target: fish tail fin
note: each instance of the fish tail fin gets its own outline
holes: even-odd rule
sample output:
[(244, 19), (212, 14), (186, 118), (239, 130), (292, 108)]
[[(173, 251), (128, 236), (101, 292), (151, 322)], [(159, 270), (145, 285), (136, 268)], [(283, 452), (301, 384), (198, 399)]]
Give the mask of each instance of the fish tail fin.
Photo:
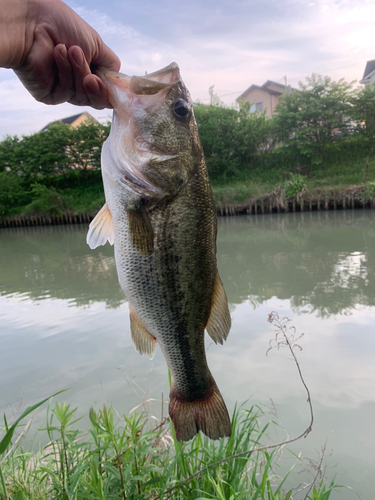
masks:
[(212, 386), (205, 397), (191, 401), (187, 401), (178, 391), (173, 382), (170, 393), (169, 414), (174, 425), (177, 441), (188, 441), (194, 437), (201, 430), (205, 435), (214, 440), (225, 437), (231, 436), (231, 424), (229, 415), (223, 398), (214, 380), (212, 378)]

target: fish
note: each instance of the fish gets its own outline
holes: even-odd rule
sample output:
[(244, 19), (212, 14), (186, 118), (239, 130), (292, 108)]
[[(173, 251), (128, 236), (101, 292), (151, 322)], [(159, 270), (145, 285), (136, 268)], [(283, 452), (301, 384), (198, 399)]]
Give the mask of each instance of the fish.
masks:
[(171, 385), (169, 399), (169, 415), (173, 423), (177, 440), (182, 442), (191, 440), (200, 431), (213, 440), (231, 436), (231, 423), (226, 405), (207, 364), (204, 337), (205, 330), (215, 343), (223, 344), (229, 333), (231, 321), (227, 298), (217, 269), (216, 254), (217, 219), (215, 205), (194, 115), (192, 99), (180, 76), (179, 65), (173, 63), (163, 69), (144, 76), (131, 76), (99, 68), (97, 74), (108, 88), (110, 101), (114, 110), (110, 133), (102, 148), (101, 167), (106, 202), (88, 227), (87, 242), (91, 249), (108, 243), (113, 244), (119, 283), (129, 303), (131, 337), (136, 350), (152, 359), (158, 343), (171, 373)]

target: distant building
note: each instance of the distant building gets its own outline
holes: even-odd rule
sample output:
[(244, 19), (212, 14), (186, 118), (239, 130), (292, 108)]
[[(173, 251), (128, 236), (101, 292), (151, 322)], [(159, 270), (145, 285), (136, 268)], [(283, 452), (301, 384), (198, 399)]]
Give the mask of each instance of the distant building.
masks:
[(61, 123), (69, 125), (74, 128), (78, 126), (82, 123), (87, 120), (93, 120), (97, 122), (98, 121), (87, 112), (84, 112), (79, 114), (75, 115), (62, 119), (54, 121), (46, 125), (41, 131), (47, 131), (50, 126), (56, 124)]
[(252, 85), (237, 98), (251, 103), (250, 108), (250, 113), (255, 112), (261, 112), (265, 111), (267, 117), (271, 117), (275, 113), (275, 109), (280, 100), (281, 95), (286, 89), (290, 89), (292, 91), (298, 91), (296, 89), (268, 80), (262, 86)]
[(367, 61), (363, 77), (361, 81), (358, 83), (364, 84), (365, 86), (370, 83), (375, 83), (375, 59), (373, 60)]

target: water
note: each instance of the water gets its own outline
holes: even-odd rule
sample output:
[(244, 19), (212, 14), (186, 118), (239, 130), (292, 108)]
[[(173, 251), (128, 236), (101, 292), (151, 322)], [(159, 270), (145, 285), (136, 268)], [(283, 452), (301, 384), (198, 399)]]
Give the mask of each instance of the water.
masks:
[[(304, 390), (290, 355), (286, 350), (274, 350), (265, 355), (274, 332), (266, 317), (273, 311), (290, 318), (298, 333), (306, 334), (298, 342), (304, 350), (296, 352), (313, 400), (315, 419), (313, 432), (305, 439), (287, 448), (315, 460), (326, 442), (326, 476), (355, 489), (365, 500), (373, 498), (375, 423), (375, 211), (347, 211), (338, 212), (286, 214), (227, 218), (219, 220), (218, 245), (218, 266), (230, 303), (233, 326), (226, 345), (217, 347), (208, 340), (208, 363), (231, 411), (237, 401), (266, 405), (280, 424), (279, 438), (299, 435), (309, 424), (309, 413)], [(108, 246), (91, 251), (85, 243), (86, 227), (82, 226), (0, 229), (0, 413), (5, 411), (10, 418), (29, 405), (69, 386), (69, 391), (58, 398), (79, 407), (79, 415), (87, 415), (89, 407), (112, 403), (120, 413), (129, 411), (137, 405), (147, 405), (159, 419), (162, 412), (161, 393), (168, 397), (167, 367), (159, 349), (153, 361), (137, 354), (131, 344), (127, 304), (117, 282), (112, 247)], [(347, 500), (357, 498), (352, 490), (342, 489), (330, 498)], [(282, 470), (294, 464), (289, 451), (285, 450), (281, 460)], [(291, 486), (297, 486), (304, 476), (295, 474)], [(44, 414), (41, 410), (35, 418), (40, 427), (43, 423)]]

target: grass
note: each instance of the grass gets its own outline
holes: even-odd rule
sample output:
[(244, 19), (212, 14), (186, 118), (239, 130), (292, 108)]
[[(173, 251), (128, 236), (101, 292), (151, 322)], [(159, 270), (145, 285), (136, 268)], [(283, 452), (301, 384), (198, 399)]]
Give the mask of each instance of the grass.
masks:
[[(312, 166), (294, 165), (289, 168), (285, 166), (285, 159), (280, 165), (276, 164), (244, 170), (241, 175), (241, 179), (213, 181), (212, 185), (215, 203), (220, 207), (226, 207), (251, 200), (262, 199), (271, 205), (280, 204), (282, 198), (284, 206), (287, 199), (287, 193), (297, 191), (297, 184), (305, 186), (303, 192), (299, 191), (297, 198), (302, 197), (307, 200), (324, 196), (330, 197), (334, 194), (338, 198), (354, 191), (359, 200), (368, 201), (374, 198), (373, 185), (375, 181), (375, 160), (368, 157), (356, 157), (348, 155), (348, 157), (335, 158), (321, 164)], [(8, 208), (6, 214), (15, 215), (20, 213), (43, 214), (58, 216), (66, 212), (78, 214), (89, 212), (95, 214), (104, 204), (104, 195), (102, 181), (98, 172), (87, 174), (86, 180), (73, 176), (67, 179), (63, 178), (56, 180), (55, 186), (46, 187), (35, 183), (28, 194), (28, 201), (27, 205)]]
[(307, 200), (321, 195), (329, 196), (335, 193), (338, 197), (354, 190), (360, 194), (361, 199), (368, 200), (374, 196), (375, 168), (375, 161), (369, 162), (367, 158), (355, 160), (338, 161), (327, 165), (323, 164), (310, 167), (300, 167), (292, 172), (290, 169), (275, 168), (265, 172), (255, 171), (240, 181), (232, 181), (225, 183), (213, 184), (213, 190), (215, 202), (218, 206), (224, 207), (243, 202), (247, 200), (258, 198), (267, 198), (272, 192), (283, 191), (284, 202), (287, 197), (286, 191), (294, 191), (290, 180), (297, 182), (297, 178), (303, 178), (304, 191), (303, 195)]
[[(242, 500), (287, 500), (292, 498), (293, 491), (286, 487), (286, 479), (298, 486), (301, 481), (297, 474), (293, 477), (293, 469), (281, 478), (277, 472), (281, 448), (254, 450), (266, 436), (272, 422), (261, 424), (265, 414), (257, 407), (235, 409), (232, 417), (233, 433), (230, 438), (214, 442), (200, 434), (188, 443), (180, 444), (177, 451), (173, 444), (172, 431), (168, 418), (159, 423), (143, 414), (134, 412), (127, 416), (118, 416), (112, 408), (103, 407), (100, 411), (90, 410), (91, 427), (87, 433), (77, 429), (76, 410), (64, 403), (56, 405), (47, 409), (47, 426), (37, 432), (42, 439), (48, 438), (48, 444), (37, 453), (23, 450), (23, 437), (12, 444), (8, 431), (0, 442), (0, 471), (3, 479), (0, 483), (0, 496), (1, 500), (36, 499), (93, 499), (124, 500), (147, 499)], [(306, 486), (307, 500), (328, 500), (332, 491), (338, 487), (334, 482), (328, 484), (320, 478)], [(247, 451), (243, 456), (230, 457)]]

